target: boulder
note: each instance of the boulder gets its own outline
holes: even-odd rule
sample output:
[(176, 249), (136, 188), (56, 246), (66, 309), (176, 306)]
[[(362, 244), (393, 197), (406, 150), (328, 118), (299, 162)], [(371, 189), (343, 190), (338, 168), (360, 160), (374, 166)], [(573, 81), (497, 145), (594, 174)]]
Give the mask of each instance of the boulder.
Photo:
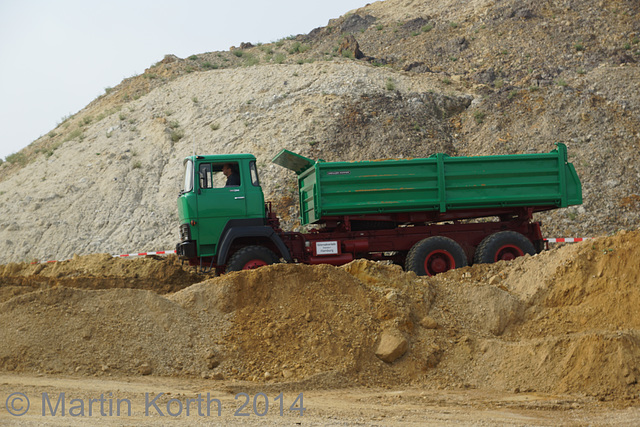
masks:
[(407, 351), (409, 347), (409, 344), (407, 340), (399, 331), (391, 330), (387, 331), (383, 331), (380, 342), (374, 354), (380, 359), (387, 363), (391, 363), (404, 355)]

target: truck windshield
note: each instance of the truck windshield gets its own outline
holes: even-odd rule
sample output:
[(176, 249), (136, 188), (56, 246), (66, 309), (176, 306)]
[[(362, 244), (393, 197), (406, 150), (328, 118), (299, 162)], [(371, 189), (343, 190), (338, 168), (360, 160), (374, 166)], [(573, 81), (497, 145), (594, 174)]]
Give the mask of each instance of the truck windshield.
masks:
[(193, 179), (194, 175), (193, 170), (193, 163), (191, 160), (187, 159), (186, 161), (185, 159), (185, 173), (183, 193), (185, 193), (189, 192), (193, 190)]

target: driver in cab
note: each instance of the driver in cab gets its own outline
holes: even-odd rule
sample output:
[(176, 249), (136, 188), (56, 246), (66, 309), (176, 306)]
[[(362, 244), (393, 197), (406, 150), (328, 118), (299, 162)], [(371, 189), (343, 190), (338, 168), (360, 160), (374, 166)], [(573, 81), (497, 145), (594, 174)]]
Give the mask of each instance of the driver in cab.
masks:
[(240, 186), (240, 179), (237, 166), (233, 164), (227, 163), (223, 165), (222, 172), (227, 178), (226, 182), (225, 187)]

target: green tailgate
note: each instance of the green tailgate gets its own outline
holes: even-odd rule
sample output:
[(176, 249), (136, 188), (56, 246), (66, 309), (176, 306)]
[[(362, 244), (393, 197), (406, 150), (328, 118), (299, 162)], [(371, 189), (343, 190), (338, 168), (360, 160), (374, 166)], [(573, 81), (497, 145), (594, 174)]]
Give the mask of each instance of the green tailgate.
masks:
[(422, 159), (349, 162), (316, 162), (283, 150), (273, 161), (294, 170), (298, 175), (302, 225), (317, 222), (325, 216), (422, 211), (440, 211), (502, 207), (564, 207), (582, 203), (581, 185), (573, 165), (567, 162), (566, 145), (558, 143), (556, 149), (549, 153), (492, 156), (454, 157), (438, 154)]

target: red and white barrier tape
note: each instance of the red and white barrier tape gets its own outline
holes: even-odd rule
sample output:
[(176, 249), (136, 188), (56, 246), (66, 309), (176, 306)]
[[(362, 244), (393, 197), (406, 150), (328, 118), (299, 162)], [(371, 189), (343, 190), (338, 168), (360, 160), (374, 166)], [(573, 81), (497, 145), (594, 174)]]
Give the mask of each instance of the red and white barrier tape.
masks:
[(587, 240), (593, 239), (593, 237), (586, 237), (582, 238), (549, 238), (544, 240), (550, 243), (570, 243), (581, 242)]
[[(174, 250), (165, 250), (167, 251), (144, 252), (115, 255), (111, 256), (115, 258), (136, 257), (138, 256), (157, 255), (167, 255), (174, 254), (177, 252)], [(58, 262), (69, 261), (67, 260), (51, 260), (47, 261), (37, 261), (31, 263), (33, 264), (56, 263)]]
[(146, 252), (135, 253), (118, 255), (113, 255), (113, 257), (134, 257), (138, 256), (157, 255), (163, 255), (174, 254), (177, 252), (174, 250), (168, 250), (166, 251)]

